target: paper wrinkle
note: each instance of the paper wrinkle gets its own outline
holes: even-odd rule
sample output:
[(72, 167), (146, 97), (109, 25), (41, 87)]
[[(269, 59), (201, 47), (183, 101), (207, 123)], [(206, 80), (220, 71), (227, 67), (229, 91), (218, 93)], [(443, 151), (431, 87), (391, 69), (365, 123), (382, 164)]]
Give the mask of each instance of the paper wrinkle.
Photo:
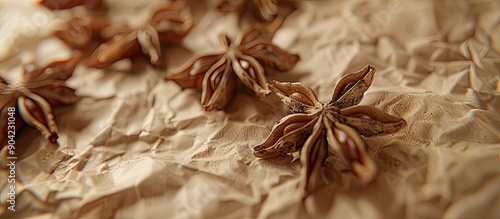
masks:
[[(407, 127), (391, 135), (363, 138), (380, 171), (376, 182), (367, 186), (361, 185), (331, 150), (323, 171), (323, 181), (331, 183), (302, 201), (300, 163), (285, 156), (264, 160), (253, 157), (253, 147), (263, 142), (275, 122), (291, 112), (273, 94), (264, 99), (257, 99), (241, 88), (237, 89), (234, 99), (224, 111), (204, 112), (200, 103), (200, 91), (183, 90), (172, 82), (162, 80), (166, 73), (172, 72), (194, 56), (221, 51), (217, 36), (223, 31), (233, 38), (242, 30), (237, 14), (222, 15), (208, 8), (206, 3), (194, 5), (195, 25), (181, 45), (173, 45), (166, 50), (167, 71), (159, 71), (138, 61), (122, 63), (138, 65), (145, 68), (124, 68), (120, 66), (99, 70), (78, 66), (69, 83), (83, 99), (74, 105), (55, 108), (54, 112), (59, 129), (59, 145), (47, 144), (37, 131), (27, 126), (17, 138), (18, 143), (16, 212), (6, 211), (6, 196), (1, 196), (1, 217), (78, 218), (250, 218), (448, 218), (466, 217), (497, 218), (500, 212), (496, 206), (499, 202), (500, 170), (497, 166), (500, 152), (500, 81), (500, 6), (494, 1), (458, 1), (363, 0), (359, 1), (302, 1), (277, 32), (273, 41), (287, 51), (299, 54), (302, 60), (291, 71), (269, 76), (268, 80), (299, 81), (313, 89), (323, 102), (330, 98), (335, 85), (341, 77), (370, 64), (377, 68), (376, 78), (360, 104), (374, 106), (389, 114), (404, 118), (408, 123)], [(30, 38), (23, 37), (23, 28), (29, 28), (30, 21), (19, 25), (0, 28), (0, 42), (7, 42), (0, 50), (0, 75), (16, 78), (21, 71), (12, 70), (15, 66), (32, 62), (44, 64), (68, 53), (55, 38), (41, 39), (50, 33), (51, 28), (42, 28)], [(107, 0), (114, 20), (146, 17), (153, 7), (139, 2), (129, 5), (116, 0)], [(15, 0), (15, 9), (0, 7), (0, 25), (15, 17), (32, 21), (29, 13), (40, 11), (52, 19), (58, 16), (42, 8)], [(2, 149), (0, 179), (7, 178), (5, 149)], [(9, 186), (5, 180), (0, 180), (0, 194), (6, 194)], [(45, 47), (36, 48), (39, 42), (47, 43)]]
[[(429, 166), (433, 164), (434, 168), (422, 169), (424, 177), (423, 179), (415, 179), (415, 177), (407, 178), (408, 186), (402, 186), (397, 194), (404, 193), (413, 186), (419, 184), (420, 186), (414, 187), (418, 193), (412, 197), (412, 202), (416, 204), (416, 208), (409, 208), (407, 214), (412, 218), (432, 217), (435, 214), (439, 214), (446, 218), (455, 218), (460, 211), (460, 217), (475, 217), (479, 213), (475, 210), (481, 210), (480, 214), (486, 218), (494, 218), (499, 213), (497, 208), (491, 206), (498, 202), (497, 188), (492, 188), (491, 184), (497, 184), (500, 179), (497, 170), (486, 167), (492, 162), (497, 162), (498, 156), (489, 154), (470, 154), (462, 152), (443, 150), (435, 150), (429, 156)], [(440, 187), (448, 191), (443, 194), (443, 190), (436, 189)], [(480, 206), (475, 203), (486, 203)], [(457, 210), (462, 207), (465, 211)], [(449, 190), (453, 188), (453, 193)]]

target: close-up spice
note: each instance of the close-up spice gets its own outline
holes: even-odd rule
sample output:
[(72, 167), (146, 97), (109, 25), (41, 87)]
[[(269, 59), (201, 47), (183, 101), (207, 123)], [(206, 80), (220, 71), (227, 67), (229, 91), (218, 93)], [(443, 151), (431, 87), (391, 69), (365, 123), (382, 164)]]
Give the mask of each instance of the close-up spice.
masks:
[(291, 219), (324, 218), (500, 218), (499, 198), (500, 110), (499, 88), (500, 56), (500, 4), (492, 0), (421, 1), (405, 0), (309, 1), (275, 0), (0, 0), (0, 208), (0, 218), (283, 218)]

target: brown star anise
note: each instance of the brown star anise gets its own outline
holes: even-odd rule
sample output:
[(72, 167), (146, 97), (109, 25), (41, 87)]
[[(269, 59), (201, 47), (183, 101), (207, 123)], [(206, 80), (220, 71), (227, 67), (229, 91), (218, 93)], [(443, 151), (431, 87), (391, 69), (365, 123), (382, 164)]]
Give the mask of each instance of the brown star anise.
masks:
[(232, 98), (237, 84), (237, 77), (246, 86), (251, 93), (258, 97), (265, 97), (271, 92), (268, 86), (265, 73), (280, 72), (289, 70), (300, 60), (299, 56), (290, 54), (284, 51), (277, 46), (271, 43), (271, 38), (267, 33), (257, 29), (251, 29), (244, 32), (238, 36), (234, 43), (225, 35), (221, 35), (220, 40), (225, 50), (223, 53), (206, 55), (194, 58), (174, 73), (166, 77), (167, 80), (172, 80), (183, 88), (194, 88), (202, 91), (201, 103), (206, 111), (224, 109)]
[[(272, 21), (276, 16), (278, 12), (278, 0), (253, 0), (254, 12), (258, 18), (264, 21)], [(225, 13), (234, 12), (240, 10), (246, 6), (249, 0), (213, 0), (213, 3), (218, 11)]]
[(85, 65), (91, 67), (100, 68), (104, 68), (122, 59), (135, 57), (141, 54), (141, 51), (150, 58), (150, 62), (154, 65), (158, 65), (161, 59), (161, 43), (178, 43), (188, 33), (192, 26), (192, 20), (188, 8), (187, 1), (180, 1), (170, 2), (157, 10), (153, 14), (146, 24), (136, 29), (121, 30), (122, 33), (115, 35), (108, 41), (100, 45)]
[(312, 193), (319, 184), (321, 168), (326, 159), (328, 152), (328, 146), (332, 147), (349, 166), (358, 179), (365, 183), (369, 183), (373, 180), (377, 173), (376, 165), (365, 149), (365, 144), (360, 135), (369, 136), (392, 133), (406, 126), (406, 122), (401, 118), (389, 115), (371, 106), (356, 106), (361, 100), (365, 92), (371, 84), (375, 73), (375, 68), (368, 66), (358, 72), (349, 74), (343, 77), (335, 88), (331, 100), (325, 104), (318, 101), (316, 96), (312, 90), (298, 83), (280, 82), (273, 82), (270, 87), (294, 113), (285, 117), (275, 124), (268, 138), (261, 145), (254, 147), (254, 156), (261, 158), (269, 158), (282, 154), (286, 154), (301, 151), (300, 159), (305, 176), (304, 187), (306, 195)]
[(16, 120), (15, 122), (18, 129), (23, 122), (37, 129), (44, 135), (46, 139), (52, 143), (56, 142), (58, 137), (57, 128), (52, 111), (51, 105), (72, 104), (79, 100), (79, 97), (75, 95), (75, 90), (66, 86), (65, 82), (72, 74), (76, 65), (80, 58), (79, 54), (75, 56), (65, 61), (57, 61), (49, 64), (41, 68), (34, 68), (32, 65), (25, 67), (22, 80), (18, 83), (10, 84), (0, 77), (0, 105), (2, 114), (0, 116), (0, 142), (2, 146), (6, 144), (7, 138), (6, 134), (8, 129), (8, 116), (7, 112), (12, 112), (15, 107), (15, 115), (19, 115), (22, 121)]

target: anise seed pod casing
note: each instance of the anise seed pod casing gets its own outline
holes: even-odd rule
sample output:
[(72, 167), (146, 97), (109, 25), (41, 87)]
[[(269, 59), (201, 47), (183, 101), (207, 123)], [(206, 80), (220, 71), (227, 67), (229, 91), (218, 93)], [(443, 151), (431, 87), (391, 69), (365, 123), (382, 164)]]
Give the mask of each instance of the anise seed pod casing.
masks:
[(139, 41), (136, 36), (138, 31), (132, 31), (130, 32), (121, 34), (115, 36), (107, 42), (100, 45), (87, 61), (86, 64), (89, 67), (98, 68), (102, 69), (116, 62), (121, 59), (134, 57), (138, 55), (141, 50)]
[(255, 147), (254, 150), (254, 156), (261, 158), (270, 158), (278, 155), (296, 152), (300, 150), (302, 146), (306, 141), (308, 136), (312, 133), (312, 130), (318, 119), (313, 116), (306, 114), (292, 114), (283, 118), (273, 126), (270, 134), (262, 144)]
[(295, 113), (311, 113), (321, 108), (323, 104), (319, 102), (314, 92), (309, 88), (304, 86), (297, 82), (295, 83), (285, 82), (273, 81), (270, 87), (275, 93), (282, 101), (286, 105)]
[(166, 43), (180, 43), (182, 40), (189, 32), (193, 26), (193, 22), (190, 10), (189, 9), (189, 5), (187, 1), (175, 1), (163, 7), (154, 12), (149, 21), (149, 24), (153, 26), (157, 31), (161, 42)]
[(258, 18), (264, 21), (270, 21), (274, 20), (278, 13), (278, 0), (253, 0), (254, 2), (255, 12)]

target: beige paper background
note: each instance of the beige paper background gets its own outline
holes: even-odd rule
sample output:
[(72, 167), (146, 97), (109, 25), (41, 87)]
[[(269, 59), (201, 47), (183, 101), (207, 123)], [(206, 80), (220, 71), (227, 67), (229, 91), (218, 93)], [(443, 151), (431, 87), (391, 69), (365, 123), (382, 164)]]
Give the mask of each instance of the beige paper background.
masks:
[[(324, 180), (331, 183), (302, 202), (300, 188), (300, 163), (281, 158), (266, 160), (256, 159), (252, 154), (252, 148), (264, 140), (273, 124), (289, 112), (274, 95), (260, 101), (239, 88), (232, 103), (223, 112), (204, 112), (199, 103), (200, 93), (189, 90), (182, 91), (175, 83), (162, 80), (166, 72), (147, 67), (127, 71), (127, 60), (121, 66), (103, 71), (79, 66), (68, 83), (84, 98), (73, 106), (56, 108), (55, 113), (60, 133), (59, 145), (48, 144), (34, 129), (26, 128), (17, 138), (17, 186), (16, 213), (6, 210), (7, 176), (4, 157), (0, 174), (1, 218), (335, 218), (500, 218), (500, 98), (500, 5), (497, 1), (457, 0), (453, 1), (375, 0), (337, 1), (300, 1), (297, 10), (290, 14), (276, 34), (273, 41), (286, 50), (301, 55), (301, 60), (292, 71), (268, 78), (286, 81), (299, 81), (315, 90), (323, 102), (329, 98), (335, 84), (344, 74), (356, 71), (369, 63), (377, 68), (376, 78), (360, 104), (375, 106), (391, 114), (403, 117), (408, 123), (407, 127), (391, 135), (366, 138), (369, 149), (381, 171), (375, 183), (366, 187), (359, 184), (350, 173), (339, 172), (344, 167), (331, 153), (325, 165)], [(19, 65), (32, 62), (45, 63), (69, 55), (69, 50), (57, 39), (48, 37), (52, 30), (58, 28), (66, 12), (53, 13), (35, 5), (29, 0), (18, 1), (0, 0), (0, 71), (3, 76), (16, 79), (20, 73)], [(166, 54), (170, 71), (181, 65), (194, 55), (218, 51), (217, 36), (224, 31), (234, 37), (240, 30), (236, 14), (223, 16), (207, 9), (205, 2), (191, 1), (196, 24), (181, 46), (168, 47)], [(144, 20), (155, 3), (136, 3), (132, 1), (106, 0), (111, 14), (115, 20), (128, 19), (134, 24)]]

